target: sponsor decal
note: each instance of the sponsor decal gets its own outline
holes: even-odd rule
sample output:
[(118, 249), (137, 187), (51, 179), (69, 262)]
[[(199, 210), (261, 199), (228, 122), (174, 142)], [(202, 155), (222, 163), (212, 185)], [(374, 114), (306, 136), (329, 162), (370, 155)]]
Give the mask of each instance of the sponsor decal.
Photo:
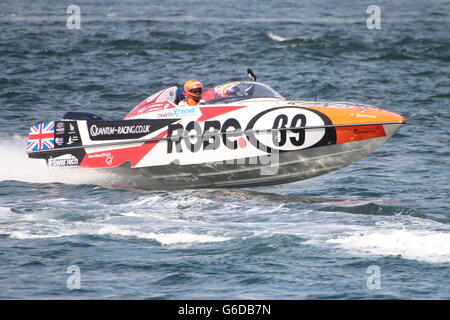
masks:
[(140, 105), (133, 110), (130, 114), (130, 116), (152, 112), (160, 111), (166, 109), (168, 109), (175, 106), (169, 102), (151, 103), (151, 97), (145, 100), (146, 104), (142, 105)]
[(186, 116), (195, 115), (198, 109), (197, 107), (194, 107), (190, 108), (178, 108), (170, 109), (165, 112), (161, 113), (157, 115), (157, 118), (181, 118)]
[(150, 125), (125, 126), (120, 126), (116, 127), (112, 126), (108, 127), (100, 127), (94, 124), (90, 127), (89, 132), (91, 136), (91, 137), (95, 137), (105, 135), (120, 135), (139, 134), (143, 133), (146, 134), (151, 132), (151, 128)]
[(105, 162), (106, 164), (111, 165), (113, 160), (113, 156), (112, 155), (107, 157), (106, 156)]
[(195, 107), (191, 108), (177, 108), (173, 109), (173, 111), (175, 115), (175, 117), (183, 117), (183, 116), (195, 114), (195, 111), (198, 109)]
[(171, 123), (177, 120), (175, 119), (164, 119), (159, 120), (132, 120), (110, 121), (87, 121), (89, 136), (91, 140), (115, 140), (134, 139), (138, 139), (143, 137), (166, 126)]
[(112, 157), (112, 154), (109, 152), (101, 152), (103, 153), (99, 153), (87, 154), (88, 159), (99, 158), (103, 158)]
[(64, 155), (56, 158), (52, 158), (48, 159), (48, 165), (51, 167), (67, 167), (78, 166), (79, 164), (79, 159), (72, 155)]
[(77, 122), (75, 121), (60, 121), (56, 123), (55, 140), (55, 148), (61, 148), (69, 146), (81, 146), (81, 140), (78, 129)]
[[(318, 146), (332, 144), (336, 144), (336, 134), (334, 128), (324, 128), (323, 126), (332, 124), (330, 119), (319, 111), (298, 107), (292, 107), (278, 107), (266, 110), (255, 116), (248, 124), (246, 129), (250, 138), (249, 142), (259, 149), (270, 153), (273, 149), (281, 152), (305, 149), (314, 146)], [(306, 127), (318, 127), (313, 129), (303, 129)]]
[(69, 136), (68, 140), (66, 144), (69, 145), (71, 145), (78, 142), (79, 141), (79, 137), (77, 136)]
[[(192, 121), (185, 125), (179, 124), (172, 124), (168, 126), (167, 143), (167, 153), (179, 153), (184, 151), (195, 152), (202, 150), (216, 150), (222, 145), (231, 150), (235, 150), (239, 148), (244, 148), (248, 145), (247, 141), (260, 150), (270, 153), (274, 150), (282, 152), (303, 149), (313, 146), (332, 144), (336, 143), (336, 136), (334, 128), (326, 128), (322, 127), (332, 123), (325, 115), (317, 111), (296, 107), (278, 107), (261, 112), (249, 121), (244, 133), (242, 124), (236, 118), (229, 118), (223, 122), (216, 120), (210, 120), (202, 122)], [(304, 130), (306, 126), (320, 127), (315, 129)]]
[(222, 123), (217, 120), (211, 120), (202, 122), (192, 121), (188, 123), (185, 127), (181, 124), (171, 124), (168, 128), (167, 153), (178, 152), (183, 152), (182, 141), (183, 139), (184, 149), (192, 152), (196, 152), (200, 150), (217, 150), (222, 143), (228, 148), (232, 150), (237, 149), (239, 145), (243, 145), (243, 143), (238, 144), (238, 136), (241, 135), (241, 125), (237, 119), (230, 118)]
[(157, 118), (170, 118), (175, 117), (174, 113), (170, 111), (169, 112), (161, 113), (157, 115)]
[(102, 153), (97, 153), (87, 154), (87, 158), (89, 159), (104, 158), (105, 163), (110, 166), (113, 162), (114, 157), (111, 152), (100, 152)]
[(64, 137), (56, 137), (55, 140), (56, 145), (62, 145), (64, 142)]
[(360, 125), (358, 126), (354, 126), (336, 127), (336, 135), (337, 137), (336, 142), (337, 144), (355, 141), (382, 137), (387, 136), (383, 125)]
[(58, 134), (62, 134), (64, 133), (65, 125), (64, 127), (64, 122), (57, 122), (56, 125), (56, 133)]

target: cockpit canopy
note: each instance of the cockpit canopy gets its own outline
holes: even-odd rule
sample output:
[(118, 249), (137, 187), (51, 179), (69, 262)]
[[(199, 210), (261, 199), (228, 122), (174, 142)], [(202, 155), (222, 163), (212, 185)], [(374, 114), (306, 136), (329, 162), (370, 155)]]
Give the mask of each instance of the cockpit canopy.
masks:
[(226, 83), (205, 91), (202, 95), (202, 99), (205, 104), (226, 103), (228, 102), (254, 98), (268, 98), (285, 99), (283, 96), (270, 87), (262, 83), (250, 81), (241, 81), (235, 82)]
[[(286, 99), (270, 87), (262, 83), (251, 81), (240, 81), (238, 82), (229, 82), (204, 91), (199, 104), (231, 103), (237, 101), (255, 98), (272, 98), (285, 100)], [(153, 111), (159, 111), (175, 105), (179, 102), (177, 98), (179, 89), (176, 85), (162, 90), (152, 95), (141, 102), (129, 113), (123, 119), (138, 118), (151, 118)]]

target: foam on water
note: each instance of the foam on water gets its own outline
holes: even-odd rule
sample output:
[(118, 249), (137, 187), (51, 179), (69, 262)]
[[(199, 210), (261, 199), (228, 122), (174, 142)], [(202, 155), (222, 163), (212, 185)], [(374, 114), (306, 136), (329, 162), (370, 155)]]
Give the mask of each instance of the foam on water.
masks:
[(13, 214), (10, 208), (6, 207), (0, 207), (0, 219), (7, 219), (12, 217), (13, 215)]
[(281, 36), (277, 35), (272, 32), (267, 32), (266, 35), (272, 40), (278, 42), (284, 42), (288, 40), (288, 39)]
[(0, 181), (12, 180), (33, 183), (45, 183), (58, 182), (70, 184), (88, 184), (111, 185), (115, 181), (119, 181), (120, 177), (112, 173), (100, 172), (87, 169), (79, 170), (67, 168), (53, 168), (47, 167), (44, 159), (29, 159), (26, 153), (26, 139), (18, 135), (11, 137), (1, 139), (0, 144)]
[[(230, 240), (229, 237), (207, 234), (208, 230), (196, 232), (199, 227), (180, 231), (173, 225), (164, 224), (157, 220), (148, 219), (139, 225), (135, 225), (126, 219), (113, 221), (106, 223), (108, 221), (113, 220), (111, 216), (95, 221), (84, 222), (74, 221), (76, 222), (52, 219), (47, 219), (34, 215), (33, 219), (27, 218), (18, 220), (12, 227), (11, 225), (6, 229), (0, 227), (0, 233), (7, 234), (10, 239), (41, 239), (88, 235), (98, 235), (107, 236), (115, 238), (132, 238), (150, 240), (154, 240), (163, 245), (186, 244), (217, 242)], [(164, 232), (160, 230), (177, 229), (172, 232)], [(124, 217), (131, 217), (127, 213)], [(156, 226), (152, 225), (156, 223)]]
[(163, 245), (186, 244), (197, 243), (218, 242), (230, 240), (229, 238), (217, 236), (213, 236), (205, 234), (197, 234), (186, 232), (164, 233), (147, 233), (139, 231), (123, 229), (119, 227), (115, 226), (109, 226), (100, 229), (97, 232), (98, 235), (104, 235), (124, 237), (132, 237), (144, 239), (149, 239), (154, 240), (158, 242)]
[(427, 230), (386, 229), (382, 230), (377, 228), (357, 232), (334, 239), (327, 240), (327, 243), (336, 244), (340, 247), (351, 251), (358, 254), (369, 255), (398, 256), (407, 259), (433, 263), (445, 263), (450, 262), (450, 233), (437, 231)]
[[(305, 244), (315, 246), (329, 250), (341, 249), (340, 253), (358, 256), (398, 256), (407, 259), (431, 263), (443, 263), (450, 262), (450, 231), (447, 225), (431, 220), (409, 216), (378, 216), (340, 212), (318, 211), (287, 206), (278, 202), (266, 203), (262, 206), (256, 206), (252, 200), (241, 201), (239, 197), (227, 199), (225, 203), (220, 192), (183, 191), (175, 193), (149, 193), (113, 206), (101, 201), (91, 202), (92, 199), (75, 200), (61, 197), (36, 201), (36, 205), (44, 209), (16, 215), (14, 222), (10, 221), (12, 210), (6, 206), (0, 207), (0, 233), (6, 234), (15, 239), (52, 238), (69, 236), (100, 235), (115, 238), (123, 238), (153, 240), (164, 246), (186, 244), (194, 246), (199, 243), (218, 242), (232, 240), (243, 242), (254, 239), (265, 239), (279, 235), (292, 235), (305, 240)], [(206, 212), (208, 207), (214, 207), (214, 211)], [(72, 209), (79, 213), (71, 214)]]

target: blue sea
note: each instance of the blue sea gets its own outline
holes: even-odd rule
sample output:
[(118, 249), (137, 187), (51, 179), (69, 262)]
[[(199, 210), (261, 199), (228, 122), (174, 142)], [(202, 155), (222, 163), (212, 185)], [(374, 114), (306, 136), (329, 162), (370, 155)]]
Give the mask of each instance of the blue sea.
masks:
[[(0, 11), (0, 299), (434, 299), (450, 299), (450, 1), (342, 1), (332, 0), (228, 1), (208, 0), (129, 1), (1, 0)], [(89, 111), (110, 119), (120, 119), (149, 94), (190, 79), (199, 79), (207, 88), (231, 80), (246, 80), (246, 68), (252, 68), (260, 81), (270, 85), (288, 99), (349, 101), (375, 105), (405, 116), (407, 124), (391, 139), (371, 155), (341, 170), (308, 180), (277, 186), (242, 189), (218, 189), (167, 191), (123, 188), (112, 173), (47, 168), (41, 160), (28, 159), (25, 150), (29, 126), (42, 121), (58, 120), (68, 111)], [(80, 20), (73, 20), (72, 4), (79, 7)]]

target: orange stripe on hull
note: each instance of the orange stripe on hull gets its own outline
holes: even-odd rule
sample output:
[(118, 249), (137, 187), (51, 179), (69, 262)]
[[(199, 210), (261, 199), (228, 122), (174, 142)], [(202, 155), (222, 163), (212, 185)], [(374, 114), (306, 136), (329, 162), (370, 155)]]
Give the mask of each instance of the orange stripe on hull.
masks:
[(351, 126), (337, 127), (335, 128), (336, 132), (336, 144), (339, 144), (349, 142), (362, 140), (375, 138), (387, 136), (383, 125), (361, 125), (359, 126)]

